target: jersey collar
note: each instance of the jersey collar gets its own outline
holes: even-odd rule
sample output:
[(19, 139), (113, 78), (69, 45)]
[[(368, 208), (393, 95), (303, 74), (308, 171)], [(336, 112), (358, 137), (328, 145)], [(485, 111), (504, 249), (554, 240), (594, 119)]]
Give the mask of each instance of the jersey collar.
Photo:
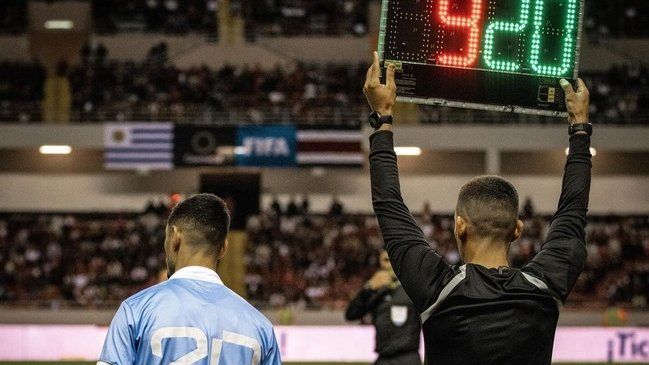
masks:
[(205, 281), (219, 284), (224, 285), (218, 274), (214, 271), (208, 268), (200, 266), (187, 266), (189, 267), (184, 267), (175, 272), (169, 279), (188, 279)]

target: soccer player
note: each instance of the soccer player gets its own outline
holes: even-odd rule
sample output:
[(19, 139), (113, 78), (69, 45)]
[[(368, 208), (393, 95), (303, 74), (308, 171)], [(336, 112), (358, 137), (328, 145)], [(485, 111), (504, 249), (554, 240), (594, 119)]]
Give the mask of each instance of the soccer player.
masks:
[(139, 292), (125, 300), (121, 305), (111, 323), (98, 364), (123, 365), (131, 364), (162, 365), (170, 364), (273, 365), (281, 364), (278, 346), (271, 323), (259, 312), (248, 303), (224, 285), (216, 272), (217, 261), (225, 255), (228, 243), (226, 238), (230, 223), (230, 215), (223, 200), (211, 194), (197, 194), (174, 207), (168, 219), (164, 244), (169, 280), (163, 282)]
[(419, 317), (412, 302), (395, 276), (390, 263), (387, 251), (383, 250), (380, 255), (380, 269), (375, 273), (351, 302), (346, 310), (345, 317), (348, 321), (359, 320), (370, 312), (375, 330), (375, 350), (379, 355), (374, 365), (421, 365), (421, 359), (419, 355), (421, 328)]
[(581, 79), (575, 92), (566, 80), (561, 81), (569, 116), (570, 149), (565, 167), (559, 204), (540, 252), (524, 267), (517, 269), (508, 266), (507, 256), (509, 245), (521, 235), (523, 224), (518, 218), (518, 199), (516, 189), (502, 177), (484, 176), (473, 178), (460, 189), (456, 207), (454, 232), (459, 252), (464, 264), (452, 267), (429, 246), (401, 198), (396, 156), (393, 147), (391, 116), (396, 97), (395, 66), (388, 64), (385, 84), (381, 83), (378, 57), (375, 52), (373, 63), (367, 74), (364, 91), (373, 112), (370, 123), (377, 129), (370, 137), (370, 164), (373, 207), (395, 272), (421, 316), (425, 345), (425, 362), (429, 364), (534, 365), (551, 364), (553, 342), (559, 311), (583, 268), (586, 259), (585, 228), (591, 176), (590, 134), (593, 127), (588, 123), (589, 93)]

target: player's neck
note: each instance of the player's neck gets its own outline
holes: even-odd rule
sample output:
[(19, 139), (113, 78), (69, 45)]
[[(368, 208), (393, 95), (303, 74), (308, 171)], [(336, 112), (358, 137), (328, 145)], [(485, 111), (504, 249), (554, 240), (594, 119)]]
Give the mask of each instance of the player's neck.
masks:
[(176, 264), (176, 271), (184, 267), (194, 266), (198, 266), (205, 267), (212, 270), (216, 271), (216, 259), (212, 257), (199, 254), (192, 253), (187, 255), (179, 255), (178, 260)]
[(474, 241), (470, 241), (465, 244), (463, 251), (463, 259), (465, 263), (477, 264), (489, 268), (496, 268), (506, 266), (508, 266), (506, 245), (498, 243)]

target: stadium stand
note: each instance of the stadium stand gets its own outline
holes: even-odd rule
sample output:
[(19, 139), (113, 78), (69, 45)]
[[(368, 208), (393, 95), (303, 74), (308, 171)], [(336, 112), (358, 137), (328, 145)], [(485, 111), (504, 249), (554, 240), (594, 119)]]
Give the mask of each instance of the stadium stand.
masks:
[[(341, 1), (267, 0), (260, 6), (253, 0), (231, 1), (231, 10), (245, 19), (247, 31), (254, 35), (271, 36), (314, 35), (364, 35), (367, 31), (367, 8), (370, 0), (351, 0)], [(189, 1), (167, 0), (93, 0), (92, 5), (92, 13), (95, 33), (114, 33), (151, 32), (184, 34), (190, 32), (210, 33), (216, 31), (218, 0), (197, 0)], [(584, 27), (590, 37), (637, 38), (649, 36), (649, 8), (644, 0), (628, 0), (614, 3), (606, 0), (589, 1), (584, 20)], [(0, 6), (0, 33), (8, 33), (15, 34), (24, 33), (27, 27), (26, 1), (6, 0)]]
[[(246, 44), (235, 50), (258, 62), (250, 63), (207, 65), (215, 56), (228, 49), (207, 50), (218, 38), (219, 2), (212, 0), (95, 0), (91, 2), (92, 24), (88, 42), (79, 50), (67, 74), (71, 90), (71, 111), (60, 118), (53, 118), (48, 106), (51, 101), (44, 94), (46, 67), (21, 52), (12, 53), (12, 57), (0, 64), (0, 122), (82, 122), (140, 120), (190, 122), (241, 123), (356, 124), (364, 120), (367, 111), (364, 99), (357, 90), (364, 77), (364, 67), (347, 59), (343, 61), (305, 59), (306, 44), (277, 46), (272, 40), (310, 37), (324, 48), (331, 48), (330, 43), (321, 43), (325, 39), (363, 37), (370, 44), (368, 16), (379, 2), (366, 0), (324, 1), (279, 0), (259, 2), (244, 0), (224, 2), (229, 5), (228, 18), (243, 18)], [(634, 47), (643, 47), (624, 43), (629, 40), (642, 40), (649, 36), (647, 4), (643, 1), (629, 0), (612, 5), (602, 0), (588, 2), (584, 19), (585, 36), (581, 43), (601, 51), (583, 54), (581, 63), (587, 65), (580, 74), (591, 87), (594, 120), (599, 123), (642, 124), (647, 120), (649, 100), (648, 72), (642, 54), (635, 55)], [(556, 119), (437, 107), (417, 106), (412, 119), (425, 124), (456, 123), (553, 123)], [(14, 46), (22, 43), (18, 35), (28, 32), (28, 7), (25, 1), (10, 0), (0, 3), (0, 33), (16, 35), (6, 46)], [(111, 53), (118, 43), (138, 34), (158, 35), (157, 44), (147, 44), (148, 56), (133, 59), (133, 54)], [(197, 43), (182, 49), (166, 44), (165, 37), (200, 35)], [(260, 61), (263, 55), (273, 54), (272, 65)], [(608, 58), (599, 60), (603, 49)], [(108, 41), (107, 47), (96, 39)], [(286, 64), (274, 63), (282, 59)]]
[[(103, 308), (114, 306), (131, 293), (157, 282), (159, 273), (164, 267), (164, 255), (161, 248), (168, 211), (164, 205), (151, 204), (141, 213), (68, 214), (2, 213), (0, 219), (0, 303), (22, 306)], [(342, 309), (373, 272), (382, 242), (375, 217), (362, 214), (304, 214), (297, 208), (279, 215), (272, 209), (250, 218), (247, 226), (248, 242), (245, 258), (246, 266), (245, 282), (248, 298), (261, 308), (279, 308), (289, 305), (299, 308), (318, 309)], [(587, 235), (589, 257), (587, 265), (567, 303), (568, 307), (588, 309), (600, 308), (608, 303), (636, 309), (649, 308), (647, 280), (649, 273), (649, 216), (624, 216), (608, 215), (590, 217)], [(453, 236), (453, 215), (428, 213), (417, 214), (418, 222), (430, 244), (450, 263), (458, 263), (459, 258)], [(522, 266), (538, 252), (549, 223), (548, 216), (531, 215), (524, 218), (526, 227), (523, 237), (511, 247), (510, 260), (514, 266)]]
[[(72, 122), (93, 122), (135, 120), (146, 121), (213, 122), (225, 124), (254, 123), (278, 123), (314, 124), (320, 122), (339, 124), (357, 124), (364, 120), (367, 110), (365, 101), (357, 86), (362, 84), (365, 72), (365, 64), (298, 64), (291, 68), (277, 67), (268, 71), (257, 66), (240, 66), (226, 65), (218, 69), (212, 69), (206, 66), (183, 69), (159, 61), (165, 58), (163, 44), (153, 48), (147, 60), (142, 62), (120, 62), (92, 56), (84, 51), (84, 62), (72, 67), (68, 76), (72, 94)], [(615, 65), (606, 72), (583, 73), (581, 77), (591, 86), (591, 113), (596, 123), (640, 124), (647, 122), (649, 113), (649, 70), (646, 65)], [(37, 63), (2, 62), (0, 68), (0, 122), (34, 122), (42, 119), (41, 107), (45, 70)], [(506, 116), (493, 112), (459, 110), (445, 107), (420, 106), (417, 114), (420, 121), (427, 124), (476, 122), (481, 123), (512, 123), (557, 122), (556, 118), (531, 117), (522, 115)], [(325, 120), (317, 119), (323, 115), (331, 116)]]
[(584, 28), (588, 35), (592, 37), (638, 38), (649, 36), (649, 5), (646, 1), (638, 0), (627, 0), (613, 3), (605, 0), (598, 0), (594, 1), (589, 1), (585, 11)]
[(20, 0), (9, 0), (1, 2), (0, 6), (0, 34), (20, 34), (25, 32), (27, 28), (27, 2)]

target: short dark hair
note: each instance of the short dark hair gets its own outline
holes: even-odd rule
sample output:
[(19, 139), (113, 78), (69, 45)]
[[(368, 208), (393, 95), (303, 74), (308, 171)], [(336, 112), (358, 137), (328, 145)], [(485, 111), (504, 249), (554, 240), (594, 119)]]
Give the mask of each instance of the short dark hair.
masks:
[(218, 255), (224, 245), (230, 226), (230, 215), (224, 201), (220, 198), (213, 194), (205, 193), (201, 193), (192, 196), (176, 205), (172, 210), (167, 222), (168, 227), (175, 226), (184, 231), (189, 244), (194, 245), (207, 245), (207, 249), (212, 253)]
[(457, 214), (467, 220), (473, 229), (477, 237), (498, 240), (504, 239), (511, 240), (511, 236), (515, 228), (518, 217), (518, 207), (519, 203), (518, 194), (514, 186), (502, 177), (487, 175), (475, 177), (464, 185), (459, 192), (456, 210)]

